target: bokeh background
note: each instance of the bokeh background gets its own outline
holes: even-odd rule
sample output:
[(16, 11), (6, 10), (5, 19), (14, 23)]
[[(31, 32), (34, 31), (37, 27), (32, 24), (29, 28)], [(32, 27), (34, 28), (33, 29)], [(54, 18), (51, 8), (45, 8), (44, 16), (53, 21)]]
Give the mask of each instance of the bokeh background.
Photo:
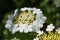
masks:
[[(14, 38), (11, 36), (17, 36), (18, 39), (18, 37), (22, 38), (22, 40), (25, 40), (28, 36), (28, 39), (31, 40), (36, 36), (36, 32), (34, 36), (33, 33), (28, 33), (28, 35), (23, 33), (18, 33), (13, 35), (6, 29), (5, 29), (4, 25), (6, 20), (4, 19), (7, 19), (7, 15), (10, 14), (12, 14), (10, 13), (16, 9), (16, 8), (29, 7), (33, 7), (40, 8), (45, 16), (47, 17), (46, 24), (48, 24), (52, 23), (56, 26), (54, 27), (60, 27), (60, 12), (59, 14), (60, 10), (60, 0), (0, 0), (0, 40), (4, 40), (2, 39), (6, 38), (10, 39), (8, 38)], [(20, 36), (18, 36), (19, 34)], [(24, 37), (25, 39), (23, 39)], [(21, 35), (21, 34), (22, 34), (23, 35)], [(29, 38), (29, 36), (30, 36), (30, 37)]]

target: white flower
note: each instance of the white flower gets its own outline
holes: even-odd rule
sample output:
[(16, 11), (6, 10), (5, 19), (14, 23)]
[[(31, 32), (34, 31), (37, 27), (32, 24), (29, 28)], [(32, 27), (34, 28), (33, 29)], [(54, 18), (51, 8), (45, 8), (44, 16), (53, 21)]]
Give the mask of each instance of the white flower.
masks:
[(18, 28), (19, 32), (23, 32), (24, 29), (21, 27)]
[(21, 11), (24, 11), (29, 9), (26, 7), (22, 8), (21, 7)]
[[(8, 16), (8, 20), (6, 21), (5, 28), (8, 28), (10, 32), (11, 30), (12, 34), (13, 34), (18, 31), (21, 32), (26, 32), (24, 33), (32, 32), (36, 32), (37, 30), (41, 30), (39, 29), (43, 27), (43, 24), (47, 18), (43, 15), (41, 10), (36, 8), (30, 8), (24, 7), (23, 9), (22, 7), (20, 11), (25, 12), (27, 9), (28, 13), (30, 11), (31, 12), (32, 10), (32, 14), (36, 14), (36, 17), (34, 16), (36, 18), (32, 23), (28, 24), (24, 24), (20, 23), (22, 24), (17, 24), (13, 23), (13, 22), (14, 17), (18, 14), (18, 10), (17, 8), (14, 12), (14, 14)], [(31, 18), (30, 16), (29, 19)], [(42, 31), (42, 33), (43, 33), (43, 32)], [(39, 33), (39, 35), (40, 35), (40, 34)]]
[(44, 15), (41, 19), (43, 21), (45, 21), (47, 19)]
[(52, 31), (54, 29), (47, 28), (46, 31)]
[(33, 8), (33, 13), (36, 13), (38, 15), (43, 12), (39, 9)]
[(24, 33), (28, 33), (29, 32), (27, 28), (26, 30), (25, 28)]
[(12, 26), (9, 24), (5, 24), (5, 28), (10, 28)]
[(39, 40), (39, 38), (37, 37), (32, 40)]
[(29, 32), (32, 32), (33, 31), (32, 26), (33, 25), (29, 25), (27, 28)]
[(14, 12), (14, 17), (17, 13), (18, 9), (17, 8)]
[(12, 34), (16, 33), (15, 32), (19, 31), (18, 28), (14, 27), (12, 30)]
[(20, 24), (18, 30), (19, 28), (19, 32), (26, 32), (24, 33), (32, 32), (32, 28), (31, 27), (33, 26), (29, 25), (29, 26), (26, 24)]
[(37, 9), (34, 7), (31, 9), (35, 11)]
[(56, 29), (56, 33), (57, 31), (60, 35), (60, 28)]
[(33, 8), (28, 8), (28, 11), (31, 11), (32, 9)]
[(12, 14), (10, 15), (8, 15), (8, 20), (13, 20), (14, 15)]
[(20, 40), (15, 37), (12, 39), (10, 40)]
[(35, 32), (39, 34), (36, 36), (39, 36), (43, 34), (43, 31), (38, 30), (38, 31)]
[(29, 25), (25, 24), (19, 24), (19, 28), (18, 26), (19, 32), (26, 32), (24, 33), (28, 32), (27, 27)]
[(46, 31), (51, 31), (56, 27), (52, 25), (54, 24), (51, 24), (47, 26)]
[(12, 24), (12, 20), (8, 20), (7, 19), (6, 24)]

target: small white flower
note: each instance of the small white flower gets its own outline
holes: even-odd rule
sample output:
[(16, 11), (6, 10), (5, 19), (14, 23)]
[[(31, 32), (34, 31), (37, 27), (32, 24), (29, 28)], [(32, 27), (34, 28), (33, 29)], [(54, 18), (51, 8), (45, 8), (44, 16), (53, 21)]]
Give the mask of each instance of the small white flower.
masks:
[(29, 9), (26, 7), (22, 8), (21, 7), (21, 11), (24, 11)]
[(45, 21), (47, 19), (44, 15), (41, 19), (43, 21)]
[(35, 32), (39, 34), (36, 36), (39, 36), (43, 34), (43, 31), (39, 31), (41, 30)]
[(14, 15), (12, 14), (10, 15), (8, 15), (8, 20), (13, 20)]
[(11, 29), (9, 29), (13, 31), (11, 31), (12, 33), (13, 34), (18, 31), (18, 28), (14, 27)]
[(28, 33), (29, 32), (27, 28), (24, 30), (24, 33)]
[(7, 19), (6, 24), (12, 24), (12, 20), (8, 20)]
[(18, 24), (14, 24), (14, 27), (18, 27)]
[(12, 26), (9, 24), (5, 24), (5, 28), (10, 28)]
[(37, 37), (32, 40), (39, 40), (39, 38)]
[(41, 11), (34, 10), (33, 13), (35, 13), (39, 15), (39, 14), (43, 12)]
[(33, 9), (32, 7), (32, 10), (36, 10), (35, 6)]
[(32, 32), (33, 31), (32, 26), (33, 25), (29, 25), (27, 28), (29, 32)]
[(23, 32), (24, 29), (21, 27), (18, 28), (19, 32)]
[(33, 8), (28, 8), (28, 11), (31, 11), (32, 9)]
[(52, 31), (54, 29), (46, 28), (46, 31)]
[(56, 33), (57, 31), (60, 35), (60, 28), (56, 29)]
[(17, 8), (14, 12), (14, 17), (17, 13), (18, 9)]
[[(13, 34), (17, 31), (14, 29), (10, 32)], [(10, 28), (9, 32), (11, 30)]]
[(51, 24), (47, 26), (46, 31), (51, 31), (56, 27), (52, 24)]
[(36, 10), (32, 12), (34, 13), (35, 14), (36, 14)]
[(36, 10), (40, 12), (42, 10), (38, 9)]
[(19, 26), (18, 28), (19, 32), (23, 32), (23, 30), (24, 30), (22, 26)]
[(29, 25), (29, 26), (26, 24), (20, 24), (18, 28), (19, 30), (19, 32), (23, 32), (27, 33), (32, 31), (32, 28), (31, 27), (33, 26)]

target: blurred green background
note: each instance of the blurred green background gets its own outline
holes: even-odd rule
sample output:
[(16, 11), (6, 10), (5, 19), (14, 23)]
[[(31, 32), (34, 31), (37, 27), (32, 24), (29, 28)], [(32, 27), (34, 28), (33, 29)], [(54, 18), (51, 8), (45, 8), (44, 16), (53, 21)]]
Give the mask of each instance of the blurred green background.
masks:
[[(7, 18), (7, 17), (8, 14), (11, 14), (11, 11), (14, 11), (16, 8), (22, 8), (22, 7), (36, 7), (36, 8), (40, 8), (45, 16), (47, 17), (47, 19), (46, 22), (47, 24), (53, 23), (56, 27), (60, 27), (60, 13), (59, 12), (60, 12), (60, 0), (0, 0), (0, 40), (3, 40), (4, 38), (10, 38), (11, 37), (11, 38), (14, 38), (12, 37), (13, 35), (7, 29), (4, 28), (4, 25)], [(22, 34), (22, 35), (18, 36), (22, 38), (22, 40), (24, 40), (23, 37), (26, 38), (28, 37), (28, 39), (32, 40), (37, 35), (33, 36), (33, 34), (32, 33), (28, 33), (28, 35), (23, 33), (17, 33), (15, 34), (17, 36), (17, 35)], [(10, 37), (7, 36), (10, 36)], [(24, 36), (22, 37), (22, 36)], [(7, 34), (8, 33), (8, 34)], [(35, 33), (36, 34), (36, 33)], [(27, 35), (27, 36), (26, 36)], [(29, 36), (28, 36), (29, 35)], [(32, 35), (32, 36), (31, 35)], [(29, 36), (30, 36), (30, 37)], [(30, 38), (31, 37), (31, 38)]]

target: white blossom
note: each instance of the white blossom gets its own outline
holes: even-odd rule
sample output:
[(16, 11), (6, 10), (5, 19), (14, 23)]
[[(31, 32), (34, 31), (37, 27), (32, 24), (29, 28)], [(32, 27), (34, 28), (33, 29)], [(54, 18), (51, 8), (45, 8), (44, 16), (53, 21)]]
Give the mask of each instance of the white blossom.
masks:
[(13, 14), (9, 15), (8, 16), (8, 20), (13, 20), (14, 16)]
[(13, 34), (18, 31), (18, 28), (14, 27), (13, 26), (12, 32), (11, 30), (12, 34)]
[(52, 24), (51, 24), (47, 26), (46, 31), (51, 31), (56, 27)]
[(5, 24), (5, 28), (10, 28), (12, 26), (9, 24)]
[(29, 9), (26, 7), (22, 8), (21, 7), (21, 11), (24, 11)]
[(29, 25), (27, 28), (29, 32), (32, 32), (33, 31), (32, 26), (33, 25)]
[(32, 9), (33, 8), (28, 8), (28, 11), (31, 11)]
[(43, 31), (38, 30), (38, 31), (35, 32), (39, 34), (36, 36), (39, 36), (43, 34)]
[(14, 12), (14, 17), (17, 13), (18, 9), (17, 8)]
[(23, 32), (23, 28), (21, 27), (18, 28), (19, 32)]
[(29, 32), (27, 28), (26, 30), (25, 28), (24, 33), (28, 33)]
[(7, 19), (6, 24), (12, 24), (12, 20), (8, 20)]

